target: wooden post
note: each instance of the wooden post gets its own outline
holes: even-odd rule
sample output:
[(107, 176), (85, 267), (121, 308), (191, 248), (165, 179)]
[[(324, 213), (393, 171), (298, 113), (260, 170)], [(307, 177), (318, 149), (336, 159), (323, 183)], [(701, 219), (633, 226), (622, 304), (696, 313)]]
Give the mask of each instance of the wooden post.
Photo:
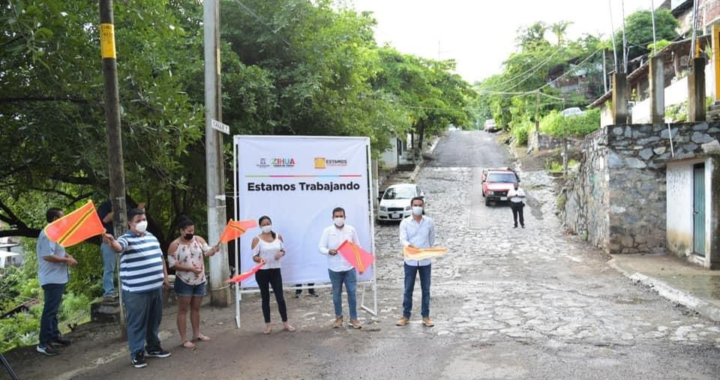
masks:
[(704, 58), (694, 58), (692, 61), (692, 71), (688, 79), (688, 122), (695, 122), (706, 121), (706, 110), (705, 101), (706, 97), (705, 92), (705, 65), (706, 63)]
[[(116, 54), (114, 30), (113, 0), (100, 0), (100, 33), (102, 64), (104, 79), (104, 85), (106, 124), (108, 143), (108, 160), (110, 195), (112, 205), (114, 232), (116, 237), (122, 236), (127, 228), (127, 220), (125, 195), (126, 191), (125, 184), (120, 112)], [(127, 339), (127, 332), (125, 326), (125, 318), (122, 300), (122, 291), (118, 291), (120, 297), (120, 330), (122, 338)], [(121, 282), (117, 286), (122, 287)]]
[(649, 68), (650, 103), (650, 119), (652, 124), (659, 124), (664, 122), (665, 105), (664, 98), (664, 62), (662, 56), (656, 56), (650, 59)]
[(712, 47), (713, 57), (714, 77), (715, 89), (714, 98), (716, 102), (720, 99), (720, 25), (716, 24), (712, 24)]

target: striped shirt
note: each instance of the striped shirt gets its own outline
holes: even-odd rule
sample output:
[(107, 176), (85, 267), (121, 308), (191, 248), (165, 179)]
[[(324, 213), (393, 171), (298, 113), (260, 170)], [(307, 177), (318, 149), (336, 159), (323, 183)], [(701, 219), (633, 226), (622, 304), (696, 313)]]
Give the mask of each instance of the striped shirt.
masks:
[(130, 292), (145, 292), (158, 289), (163, 285), (164, 279), (163, 262), (164, 258), (158, 241), (151, 233), (146, 232), (142, 235), (137, 235), (129, 231), (116, 240), (122, 248), (120, 259), (120, 267), (119, 271), (122, 284), (122, 290)]

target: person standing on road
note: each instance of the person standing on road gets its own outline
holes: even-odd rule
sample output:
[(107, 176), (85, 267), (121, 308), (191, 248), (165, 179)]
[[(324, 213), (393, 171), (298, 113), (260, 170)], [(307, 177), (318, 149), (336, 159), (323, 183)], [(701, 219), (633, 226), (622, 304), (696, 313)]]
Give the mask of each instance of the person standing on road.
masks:
[(148, 366), (144, 357), (155, 358), (167, 358), (172, 354), (162, 349), (158, 334), (162, 316), (162, 289), (169, 287), (167, 270), (159, 241), (151, 233), (147, 232), (147, 220), (144, 209), (130, 209), (128, 213), (128, 224), (130, 229), (123, 235), (116, 240), (112, 235), (106, 233), (104, 240), (114, 251), (120, 254), (120, 276), (123, 294), (123, 302), (125, 306), (128, 343), (132, 363), (135, 368), (142, 368)]
[(328, 266), (329, 276), (332, 284), (333, 300), (336, 318), (332, 328), (337, 328), (341, 327), (343, 323), (342, 304), (342, 287), (344, 283), (346, 289), (349, 307), (350, 321), (349, 325), (355, 329), (359, 329), (362, 327), (357, 318), (356, 299), (356, 294), (357, 278), (355, 269), (337, 250), (345, 240), (350, 241), (358, 246), (360, 245), (356, 230), (351, 226), (345, 224), (345, 209), (338, 207), (332, 211), (333, 221), (333, 225), (326, 228), (323, 232), (319, 246), (320, 253), (328, 256)]
[(270, 287), (272, 287), (284, 327), (284, 331), (294, 332), (295, 328), (288, 323), (287, 309), (283, 291), (283, 285), (281, 271), (281, 260), (286, 254), (284, 247), (284, 242), (282, 236), (273, 231), (271, 219), (267, 216), (263, 216), (258, 220), (262, 233), (253, 239), (251, 246), (253, 253), (253, 261), (264, 264), (259, 271), (254, 275), (261, 293), (261, 302), (262, 310), (266, 326), (264, 332), (266, 335), (272, 332), (270, 304)]
[[(39, 344), (36, 348), (38, 352), (50, 356), (54, 356), (60, 354), (56, 346), (69, 346), (71, 341), (62, 337), (59, 331), (57, 317), (65, 287), (69, 279), (68, 267), (78, 265), (77, 261), (70, 255), (66, 253), (64, 247), (49, 240), (43, 229), (39, 235), (36, 248), (38, 264), (38, 275), (39, 283), (43, 290), (44, 304), (40, 325)], [(51, 223), (63, 217), (63, 211), (57, 208), (49, 208), (46, 213), (46, 222)]]
[[(202, 237), (196, 236), (194, 222), (183, 215), (179, 220), (178, 225), (180, 236), (170, 244), (168, 251), (168, 265), (175, 270), (176, 276), (174, 284), (174, 290), (178, 299), (177, 325), (183, 348), (195, 348), (194, 341), (209, 341), (210, 338), (200, 333), (200, 309), (203, 298), (206, 294), (206, 280), (204, 262), (204, 256), (214, 256), (220, 249), (219, 245), (211, 248)], [(193, 334), (191, 340), (187, 340), (187, 313), (189, 308)]]
[[(103, 260), (103, 287), (104, 291), (103, 298), (104, 302), (111, 302), (117, 299), (117, 293), (114, 285), (116, 265), (117, 261), (116, 254), (104, 241), (101, 245), (101, 252)], [(112, 202), (108, 200), (99, 205), (97, 212), (108, 234), (114, 234), (113, 222), (114, 214), (112, 210)], [(140, 203), (135, 208), (128, 199), (126, 202), (127, 211), (133, 208), (145, 209), (144, 203)]]
[[(416, 277), (419, 273), (422, 295), (422, 303), (421, 310), (423, 325), (432, 328), (434, 324), (430, 317), (429, 307), (430, 303), (431, 269), (431, 260), (427, 259), (418, 261), (405, 259), (404, 266), (404, 285), (403, 316), (397, 321), (396, 326), (406, 326), (409, 322), (412, 309), (412, 299)], [(401, 222), (399, 227), (400, 241), (404, 247), (419, 248), (432, 248), (435, 238), (435, 227), (432, 219), (424, 215), (424, 198), (416, 197), (411, 200), (412, 214)]]
[(511, 189), (508, 193), (508, 197), (512, 211), (513, 215), (514, 224), (514, 228), (518, 228), (518, 217), (519, 215), (520, 225), (525, 229), (524, 221), (523, 208), (525, 207), (524, 200), (526, 196), (524, 191), (519, 188), (519, 183), (516, 182), (514, 185), (514, 189)]

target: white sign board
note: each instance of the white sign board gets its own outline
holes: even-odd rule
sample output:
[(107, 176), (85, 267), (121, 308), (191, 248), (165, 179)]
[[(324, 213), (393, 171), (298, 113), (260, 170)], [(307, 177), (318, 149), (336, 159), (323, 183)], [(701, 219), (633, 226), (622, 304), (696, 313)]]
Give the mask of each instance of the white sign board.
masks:
[(229, 134), (230, 132), (229, 125), (227, 125), (214, 119), (211, 119), (211, 127), (216, 130), (225, 134)]
[[(346, 210), (346, 223), (356, 228), (362, 248), (372, 253), (373, 249), (371, 206), (369, 187), (369, 138), (344, 137), (235, 136), (236, 168), (236, 189), (237, 211), (236, 220), (257, 219), (265, 215), (271, 218), (274, 231), (283, 236), (287, 254), (281, 261), (283, 282), (287, 284), (329, 283), (327, 257), (320, 253), (318, 247), (323, 230), (332, 224), (332, 210), (337, 206)], [(260, 229), (253, 229), (242, 237), (240, 243), (241, 271), (253, 268), (251, 245), (252, 239), (260, 233)], [(357, 277), (359, 281), (373, 279), (372, 268)], [(242, 288), (257, 286), (254, 277), (242, 282)]]

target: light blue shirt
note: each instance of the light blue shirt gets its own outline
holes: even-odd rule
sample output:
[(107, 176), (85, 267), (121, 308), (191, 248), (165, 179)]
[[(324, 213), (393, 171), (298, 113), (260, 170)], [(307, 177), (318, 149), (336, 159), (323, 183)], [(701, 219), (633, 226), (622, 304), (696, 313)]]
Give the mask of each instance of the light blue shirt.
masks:
[(40, 234), (37, 241), (36, 252), (38, 263), (38, 277), (40, 286), (48, 284), (66, 284), (69, 280), (69, 275), (68, 266), (65, 262), (59, 263), (46, 261), (44, 257), (50, 256), (65, 257), (66, 253), (64, 247), (54, 242), (50, 241), (43, 229)]
[[(423, 216), (419, 223), (411, 216), (402, 220), (399, 227), (400, 233), (400, 241), (404, 247), (412, 245), (418, 248), (430, 248), (434, 245), (435, 237), (435, 228), (433, 220), (429, 217)], [(431, 259), (419, 260), (421, 261), (405, 259), (405, 264), (412, 266), (426, 266), (431, 264)]]

